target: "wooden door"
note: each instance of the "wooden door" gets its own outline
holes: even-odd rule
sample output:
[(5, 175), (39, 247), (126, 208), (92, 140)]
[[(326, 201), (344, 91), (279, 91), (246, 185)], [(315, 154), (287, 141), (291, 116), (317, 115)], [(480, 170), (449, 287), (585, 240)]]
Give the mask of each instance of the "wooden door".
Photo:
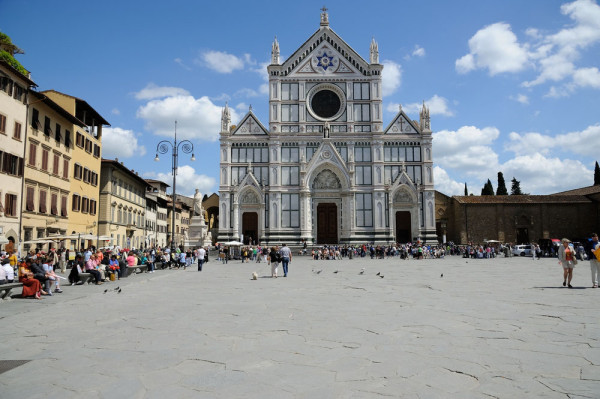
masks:
[(411, 231), (411, 216), (410, 212), (406, 211), (396, 211), (396, 242), (403, 244), (410, 242), (412, 242)]
[(322, 203), (317, 205), (317, 244), (338, 244), (337, 227), (338, 226), (337, 219), (337, 205), (333, 203)]
[(242, 218), (242, 232), (244, 236), (244, 244), (250, 244), (255, 245), (258, 241), (258, 214), (255, 212), (244, 212)]

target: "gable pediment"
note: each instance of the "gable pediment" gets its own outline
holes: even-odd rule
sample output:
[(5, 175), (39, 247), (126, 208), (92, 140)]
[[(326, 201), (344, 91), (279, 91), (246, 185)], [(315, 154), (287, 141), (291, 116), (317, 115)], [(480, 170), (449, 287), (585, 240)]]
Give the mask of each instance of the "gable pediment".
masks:
[(242, 119), (240, 123), (232, 133), (232, 135), (268, 135), (268, 131), (260, 122), (255, 116), (251, 110)]
[(392, 121), (384, 131), (384, 134), (420, 134), (420, 130), (417, 124), (409, 118), (401, 109)]
[(281, 68), (284, 75), (299, 74), (318, 74), (322, 75), (341, 74), (355, 74), (358, 76), (363, 76), (368, 75), (369, 67), (369, 63), (365, 60), (344, 41), (332, 30), (328, 27), (322, 27), (305, 42), (295, 53), (282, 63)]

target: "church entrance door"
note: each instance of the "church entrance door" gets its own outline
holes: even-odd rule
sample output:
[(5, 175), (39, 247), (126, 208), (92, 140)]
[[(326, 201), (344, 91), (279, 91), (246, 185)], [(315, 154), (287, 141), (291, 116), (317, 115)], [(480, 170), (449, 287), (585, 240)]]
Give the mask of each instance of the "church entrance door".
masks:
[(244, 238), (244, 244), (251, 245), (256, 245), (258, 237), (258, 213), (254, 212), (245, 212), (242, 217), (242, 230)]
[(411, 216), (410, 212), (406, 211), (396, 211), (396, 242), (404, 244), (405, 243), (412, 242), (411, 231)]
[(334, 203), (321, 203), (317, 205), (317, 244), (338, 244), (337, 225), (338, 227), (337, 218), (337, 205)]

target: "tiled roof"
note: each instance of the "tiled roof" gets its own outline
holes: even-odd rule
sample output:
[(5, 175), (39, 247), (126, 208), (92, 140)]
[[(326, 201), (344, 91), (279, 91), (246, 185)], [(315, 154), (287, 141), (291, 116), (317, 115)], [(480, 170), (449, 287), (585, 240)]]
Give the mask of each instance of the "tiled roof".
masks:
[(593, 185), (595, 186), (590, 186), (571, 190), (560, 192), (552, 195), (587, 195), (596, 194), (600, 193), (600, 185)]
[(457, 202), (465, 204), (532, 204), (555, 203), (589, 203), (592, 201), (583, 195), (526, 195), (486, 196), (452, 196)]

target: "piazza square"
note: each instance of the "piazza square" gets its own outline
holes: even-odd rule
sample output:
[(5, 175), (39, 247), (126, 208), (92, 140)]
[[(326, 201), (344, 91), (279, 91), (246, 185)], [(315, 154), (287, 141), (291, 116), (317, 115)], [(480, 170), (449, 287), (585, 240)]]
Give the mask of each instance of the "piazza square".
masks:
[(81, 397), (147, 398), (172, 397), (248, 398), (259, 397), (312, 398), (396, 397), (403, 398), (508, 398), (512, 397), (597, 398), (600, 376), (600, 323), (596, 315), (598, 290), (591, 288), (588, 262), (580, 262), (575, 271), (572, 290), (561, 287), (562, 272), (555, 259), (510, 258), (476, 259), (448, 256), (443, 259), (407, 260), (362, 258), (316, 261), (307, 256), (293, 256), (288, 277), (271, 278), (268, 264), (231, 261), (225, 265), (211, 258), (200, 273), (193, 267), (186, 270), (160, 270), (153, 274), (139, 274), (100, 286), (66, 286), (63, 294), (39, 300), (13, 299), (0, 303), (2, 363), (6, 368), (6, 360), (28, 360), (23, 364), (0, 374), (2, 398)]

